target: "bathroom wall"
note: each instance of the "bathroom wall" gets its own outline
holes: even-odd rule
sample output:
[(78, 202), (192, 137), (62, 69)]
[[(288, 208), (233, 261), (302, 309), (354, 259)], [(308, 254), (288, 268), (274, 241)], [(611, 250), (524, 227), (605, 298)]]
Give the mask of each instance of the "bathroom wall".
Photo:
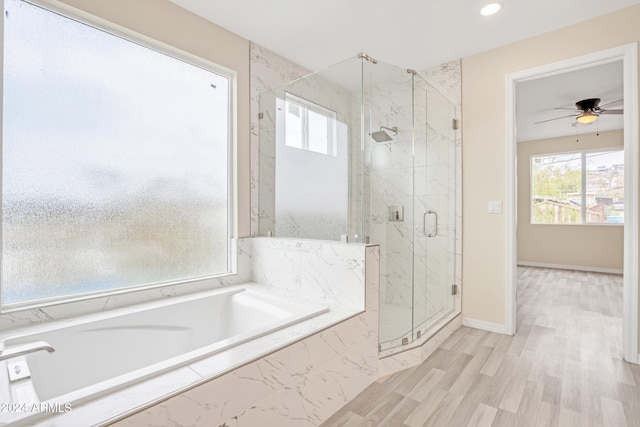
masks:
[(531, 224), (531, 188), (530, 159), (532, 155), (572, 152), (578, 150), (587, 150), (624, 147), (623, 130), (607, 132), (596, 133), (586, 133), (580, 136), (578, 145), (575, 136), (571, 136), (532, 141), (519, 142), (517, 147), (518, 163), (517, 196), (518, 232), (517, 247), (518, 263), (525, 265), (560, 265), (579, 268), (621, 272), (623, 268), (624, 227), (620, 225), (581, 225)]
[[(629, 7), (557, 30), (474, 55), (462, 59), (463, 81), (463, 99), (465, 139), (464, 152), (464, 214), (465, 228), (464, 251), (464, 317), (482, 322), (495, 330), (501, 327), (505, 320), (505, 283), (507, 264), (505, 253), (507, 241), (505, 215), (487, 214), (487, 202), (491, 200), (505, 200), (506, 179), (505, 166), (505, 78), (507, 74), (640, 41), (640, 4)], [(600, 35), (586, 44), (583, 37), (597, 27)]]

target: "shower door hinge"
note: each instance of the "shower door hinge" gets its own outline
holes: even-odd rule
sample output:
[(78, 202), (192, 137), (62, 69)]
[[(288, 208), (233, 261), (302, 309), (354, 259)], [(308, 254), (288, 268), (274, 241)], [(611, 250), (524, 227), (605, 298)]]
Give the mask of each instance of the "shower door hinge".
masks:
[(262, 119), (264, 118), (264, 114), (265, 113), (261, 112), (259, 113), (258, 114), (258, 119)]
[(452, 295), (458, 295), (458, 285), (454, 284), (452, 286)]
[(455, 130), (459, 129), (458, 128), (458, 120), (454, 118), (453, 120), (452, 118), (452, 128)]

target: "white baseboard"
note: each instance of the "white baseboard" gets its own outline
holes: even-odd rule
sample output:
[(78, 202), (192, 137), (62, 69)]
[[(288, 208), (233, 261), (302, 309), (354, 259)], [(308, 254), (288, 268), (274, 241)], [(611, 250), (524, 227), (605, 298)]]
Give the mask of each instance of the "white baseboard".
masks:
[(522, 261), (518, 261), (517, 264), (519, 266), (526, 266), (548, 268), (560, 269), (581, 271), (614, 274), (623, 274), (623, 269), (617, 269), (583, 266), (569, 265), (557, 264), (545, 263)]
[(507, 335), (509, 335), (505, 333), (505, 325), (473, 319), (465, 317), (462, 318), (462, 325), (473, 328)]

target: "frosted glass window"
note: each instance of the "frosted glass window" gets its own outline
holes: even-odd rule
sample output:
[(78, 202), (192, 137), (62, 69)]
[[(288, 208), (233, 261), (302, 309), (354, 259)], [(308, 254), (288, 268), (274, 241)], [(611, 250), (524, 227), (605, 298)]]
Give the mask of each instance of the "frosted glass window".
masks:
[(286, 92), (285, 97), (285, 106), (286, 110), (285, 121), (285, 145), (290, 147), (332, 156), (337, 156), (336, 131), (337, 115), (335, 111), (326, 108), (320, 105), (291, 94)]
[(229, 201), (230, 81), (229, 77), (19, 0), (5, 0), (4, 22), (2, 220), (2, 305), (187, 280), (229, 272)]
[(302, 114), (302, 107), (292, 103), (287, 103), (286, 126), (286, 145), (292, 147), (302, 149), (303, 147), (303, 137)]
[(308, 147), (309, 151), (325, 154), (329, 154), (334, 155), (332, 148), (333, 146), (330, 130), (331, 130), (330, 119), (325, 115), (320, 114), (313, 111), (309, 111), (308, 116)]

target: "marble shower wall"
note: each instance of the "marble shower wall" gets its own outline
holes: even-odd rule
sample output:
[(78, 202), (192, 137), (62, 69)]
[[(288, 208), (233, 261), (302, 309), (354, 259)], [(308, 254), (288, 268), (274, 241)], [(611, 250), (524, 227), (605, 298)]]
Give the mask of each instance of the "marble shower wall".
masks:
[[(389, 304), (412, 307), (412, 274), (422, 283), (428, 278), (431, 283), (446, 283), (438, 288), (440, 293), (451, 284), (456, 250), (453, 238), (461, 222), (454, 219), (459, 211), (459, 201), (460, 131), (453, 131), (451, 120), (460, 111), (455, 109), (460, 103), (460, 84), (459, 61), (454, 61), (423, 72), (415, 80), (415, 121), (413, 121), (411, 75), (398, 68), (391, 78), (382, 81), (374, 75), (371, 98), (372, 110), (372, 130), (377, 130), (379, 126), (398, 127), (398, 135), (393, 137), (393, 141), (382, 143), (371, 142), (368, 169), (370, 175), (371, 241), (381, 244), (382, 302)], [(430, 209), (438, 212), (438, 237), (426, 238), (424, 234), (434, 231), (435, 218), (427, 216), (424, 228), (422, 215)], [(388, 206), (402, 206), (404, 210), (404, 221), (389, 221)], [(432, 301), (435, 306), (441, 306), (442, 295), (433, 295)], [(415, 157), (413, 151), (412, 130), (415, 136)], [(387, 69), (383, 74), (392, 75)], [(414, 249), (416, 257), (412, 259)]]
[(450, 195), (450, 202), (453, 206), (454, 235), (455, 233), (453, 255), (449, 251), (449, 255), (454, 257), (454, 283), (461, 285), (462, 281), (462, 130), (461, 125), (462, 121), (461, 100), (461, 60), (455, 60), (426, 70), (420, 73), (431, 85), (451, 103), (455, 106), (455, 115), (458, 125), (454, 135), (455, 141), (455, 150), (451, 155), (451, 164), (455, 164), (455, 169), (450, 170), (450, 186), (449, 191), (455, 193)]
[[(367, 165), (370, 182), (371, 241), (381, 245), (381, 299), (383, 303), (413, 309), (413, 322), (423, 334), (431, 320), (454, 309), (455, 302), (450, 293), (450, 285), (461, 281), (461, 129), (453, 130), (452, 118), (460, 118), (460, 100), (461, 94), (460, 61), (453, 61), (422, 72), (415, 79), (414, 107), (415, 121), (412, 120), (411, 76), (399, 69), (391, 80), (381, 81), (374, 76), (371, 93), (372, 115), (372, 130), (377, 130), (380, 125), (389, 127), (398, 126), (399, 133), (388, 143), (370, 143), (370, 161)], [(404, 210), (404, 221), (389, 221), (388, 206), (402, 206)], [(430, 209), (438, 213), (437, 237), (428, 237), (424, 234), (435, 232), (435, 215), (422, 216)], [(415, 138), (415, 156), (411, 145), (412, 130)], [(412, 326), (407, 323), (407, 333)]]
[(275, 145), (269, 146), (265, 145), (261, 147), (259, 139), (260, 121), (259, 117), (260, 109), (260, 95), (310, 73), (307, 69), (255, 43), (250, 44), (251, 89), (251, 116), (250, 120), (251, 128), (250, 149), (251, 163), (251, 236), (266, 234), (266, 230), (275, 230)]
[[(355, 85), (331, 83), (341, 71), (339, 63), (332, 76), (320, 75), (301, 79), (292, 85), (301, 96), (326, 104), (339, 113), (341, 123), (345, 123), (350, 143), (348, 224), (328, 217), (301, 216), (289, 211), (279, 212), (275, 223), (277, 190), (275, 170), (275, 117), (267, 111), (263, 119), (258, 121), (259, 94), (308, 73), (306, 69), (255, 44), (252, 48), (252, 235), (265, 235), (269, 229), (279, 235), (308, 238), (333, 239), (348, 232), (351, 240), (357, 241), (364, 235), (381, 245), (381, 301), (410, 309), (416, 300), (414, 323), (419, 324), (425, 319), (451, 309), (450, 284), (461, 283), (461, 131), (451, 129), (451, 116), (460, 117), (460, 61), (454, 61), (420, 72), (416, 82), (424, 78), (430, 85), (416, 96), (416, 151), (414, 160), (412, 149), (411, 75), (403, 69), (386, 64), (363, 61), (363, 91)], [(361, 151), (361, 117), (365, 119), (364, 128), (376, 131), (381, 126), (398, 127), (398, 135), (390, 143), (376, 143), (365, 136), (365, 149)], [(438, 212), (438, 236), (430, 239), (424, 236), (422, 214), (431, 209)], [(389, 221), (388, 206), (404, 206), (404, 221)], [(434, 217), (427, 216), (427, 228), (433, 229)], [(308, 197), (324, 192), (320, 189), (304, 195)], [(371, 114), (361, 114), (363, 105), (366, 112), (371, 105)], [(414, 296), (413, 277), (418, 285)], [(258, 133), (262, 129), (262, 141), (258, 141)], [(275, 105), (276, 93), (270, 102)]]
[[(455, 132), (452, 121), (455, 116), (455, 107), (438, 91), (428, 84), (426, 88), (426, 106), (424, 118), (416, 121), (416, 139), (420, 161), (415, 170), (415, 197), (416, 214), (424, 215), (414, 226), (415, 245), (414, 268), (414, 327), (424, 335), (432, 321), (451, 311), (455, 307), (450, 287), (454, 279), (455, 223)], [(430, 238), (427, 234), (437, 234)], [(422, 149), (427, 150), (423, 155)], [(429, 211), (436, 212), (429, 215)]]
[[(252, 236), (265, 236), (269, 231), (280, 237), (286, 237), (337, 240), (349, 231), (349, 141), (351, 122), (351, 91), (337, 82), (341, 76), (320, 73), (310, 74), (299, 66), (253, 43), (251, 47), (252, 78)], [(336, 155), (323, 154), (285, 146), (285, 94), (291, 94), (336, 113), (335, 133), (336, 139)], [(359, 65), (354, 57), (354, 66)]]
[[(370, 237), (372, 242), (381, 244), (381, 296), (384, 303), (411, 307), (412, 295), (413, 236), (412, 229), (414, 222), (414, 178), (412, 89), (411, 75), (401, 68), (378, 63), (373, 69), (374, 74), (371, 98), (371, 131), (377, 131), (382, 126), (398, 129), (397, 136), (388, 131), (393, 141), (378, 143), (371, 139), (369, 143), (370, 163), (369, 168), (370, 198)], [(389, 216), (390, 206), (398, 206), (403, 210), (404, 220), (392, 221)], [(377, 76), (386, 76), (384, 80)]]

